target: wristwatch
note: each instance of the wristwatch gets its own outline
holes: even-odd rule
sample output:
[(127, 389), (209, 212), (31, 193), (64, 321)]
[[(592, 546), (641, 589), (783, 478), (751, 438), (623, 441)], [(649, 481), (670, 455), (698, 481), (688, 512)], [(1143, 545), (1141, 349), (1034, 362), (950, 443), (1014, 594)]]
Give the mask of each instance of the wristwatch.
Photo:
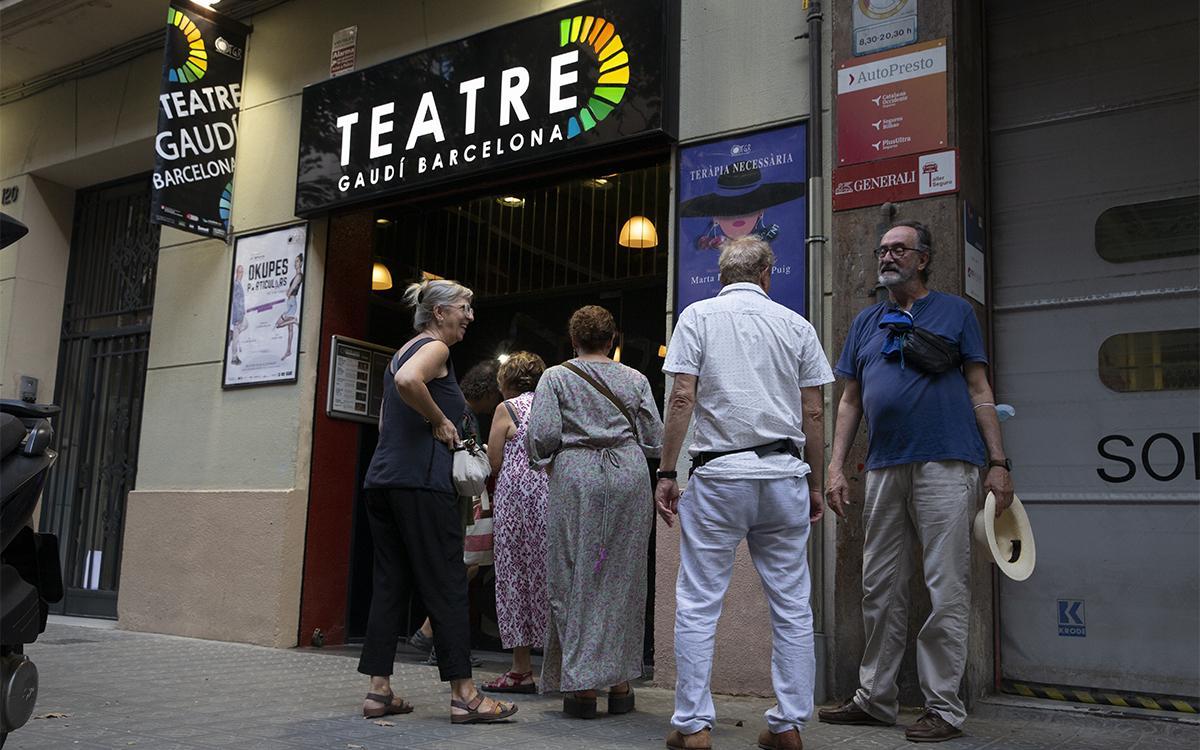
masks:
[(664, 479), (675, 480), (677, 479), (677, 471), (668, 471), (660, 469), (656, 471), (656, 477), (660, 480)]
[(1012, 469), (1012, 464), (1010, 459), (1006, 458), (1002, 460), (990, 460), (988, 464), (989, 468), (997, 467), (1002, 468), (1011, 473)]

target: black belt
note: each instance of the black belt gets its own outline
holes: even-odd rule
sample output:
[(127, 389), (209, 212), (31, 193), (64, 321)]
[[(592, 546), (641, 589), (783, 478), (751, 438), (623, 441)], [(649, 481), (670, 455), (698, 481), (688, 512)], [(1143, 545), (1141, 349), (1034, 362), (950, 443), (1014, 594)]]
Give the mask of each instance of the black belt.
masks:
[(798, 458), (802, 455), (791, 439), (781, 439), (769, 443), (749, 448), (725, 451), (701, 452), (693, 456), (691, 472), (718, 458), (729, 455), (747, 452), (754, 452), (761, 458), (774, 453), (787, 453)]

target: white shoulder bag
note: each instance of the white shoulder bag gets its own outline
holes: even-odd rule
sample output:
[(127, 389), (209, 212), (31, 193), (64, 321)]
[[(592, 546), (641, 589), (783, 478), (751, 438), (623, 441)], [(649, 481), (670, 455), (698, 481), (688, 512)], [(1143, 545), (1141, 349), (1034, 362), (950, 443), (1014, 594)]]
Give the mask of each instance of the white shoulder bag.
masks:
[(453, 451), (452, 480), (459, 495), (469, 497), (478, 496), (484, 492), (487, 479), (490, 475), (491, 469), (486, 450), (486, 445), (480, 446), (472, 438), (460, 441)]

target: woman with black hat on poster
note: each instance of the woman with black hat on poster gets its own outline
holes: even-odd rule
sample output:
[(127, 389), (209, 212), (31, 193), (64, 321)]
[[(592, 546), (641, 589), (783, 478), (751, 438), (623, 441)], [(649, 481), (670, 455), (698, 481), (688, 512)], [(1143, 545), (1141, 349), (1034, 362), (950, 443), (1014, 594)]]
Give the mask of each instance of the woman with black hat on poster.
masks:
[(785, 182), (763, 183), (761, 170), (750, 160), (742, 160), (729, 165), (729, 169), (718, 177), (716, 191), (689, 199), (680, 204), (679, 215), (684, 218), (710, 218), (711, 222), (707, 230), (695, 239), (696, 250), (717, 250), (726, 239), (736, 239), (753, 234), (770, 243), (779, 235), (780, 225), (765, 222), (765, 209), (803, 197), (807, 191), (803, 182)]

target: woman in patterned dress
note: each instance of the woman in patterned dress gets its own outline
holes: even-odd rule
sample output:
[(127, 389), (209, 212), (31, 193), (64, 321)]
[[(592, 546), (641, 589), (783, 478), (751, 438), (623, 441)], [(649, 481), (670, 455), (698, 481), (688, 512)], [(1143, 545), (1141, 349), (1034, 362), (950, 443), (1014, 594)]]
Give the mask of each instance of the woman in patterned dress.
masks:
[(501, 366), (497, 374), (499, 389), (505, 400), (496, 408), (488, 441), (488, 454), (496, 481), (493, 499), (493, 544), (495, 564), (497, 618), (503, 647), (513, 651), (511, 670), (485, 685), (483, 689), (495, 692), (534, 693), (536, 689), (530, 659), (531, 646), (542, 646), (545, 640), (548, 601), (546, 591), (546, 519), (548, 486), (546, 472), (530, 467), (525, 443), (530, 408), (534, 397), (534, 390), (545, 369), (545, 362), (536, 354), (521, 351), (513, 353)]
[[(657, 457), (661, 448), (663, 425), (646, 376), (607, 357), (617, 333), (612, 315), (602, 307), (588, 306), (576, 311), (569, 322), (569, 332), (578, 356), (563, 365), (549, 368), (538, 383), (528, 422), (528, 451), (532, 464), (548, 469), (550, 494), (547, 514), (549, 619), (541, 691), (564, 691), (564, 713), (579, 718), (595, 718), (598, 689), (608, 688), (608, 713), (625, 713), (635, 707), (629, 681), (641, 675), (646, 587), (647, 544), (654, 516), (647, 456)], [(619, 408), (586, 378), (605, 386), (623, 406)]]

